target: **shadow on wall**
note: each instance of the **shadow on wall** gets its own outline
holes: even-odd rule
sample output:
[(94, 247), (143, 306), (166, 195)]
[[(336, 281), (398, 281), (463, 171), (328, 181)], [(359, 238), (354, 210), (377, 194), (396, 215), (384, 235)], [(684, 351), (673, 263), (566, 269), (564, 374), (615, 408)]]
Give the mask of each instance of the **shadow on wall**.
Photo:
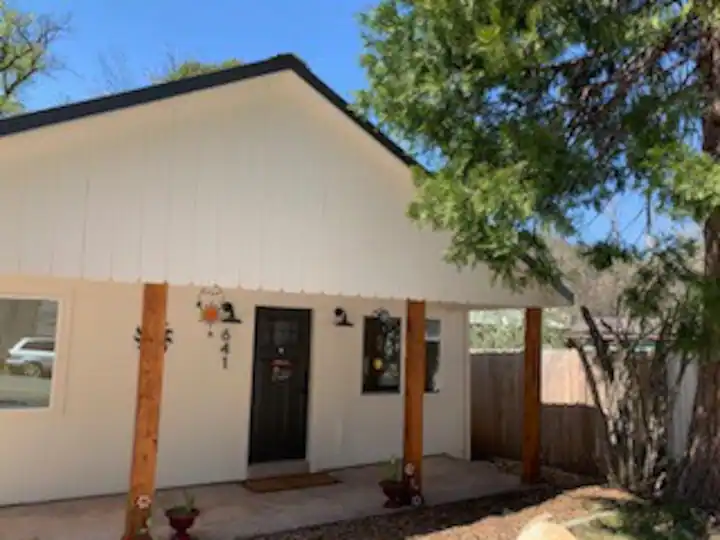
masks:
[[(574, 351), (562, 350), (546, 350), (543, 354), (541, 428), (541, 460), (544, 465), (579, 474), (594, 476), (598, 474), (598, 452), (600, 436), (600, 418), (593, 404), (585, 383), (584, 374)], [(523, 388), (523, 356), (521, 352), (473, 353), (471, 366), (472, 410), (472, 432), (471, 439), (473, 459), (486, 459), (492, 457), (519, 460), (522, 452)]]
[[(542, 430), (541, 435), (541, 461), (543, 465), (559, 468), (564, 471), (590, 476), (600, 476), (600, 471), (598, 466), (597, 451), (599, 428), (597, 412), (594, 407), (586, 405), (543, 405), (541, 411)], [(500, 406), (490, 414), (484, 414), (478, 419), (473, 410), (472, 453), (472, 460), (484, 460), (496, 457), (520, 461), (522, 449), (522, 414), (508, 414), (507, 408), (500, 413)]]

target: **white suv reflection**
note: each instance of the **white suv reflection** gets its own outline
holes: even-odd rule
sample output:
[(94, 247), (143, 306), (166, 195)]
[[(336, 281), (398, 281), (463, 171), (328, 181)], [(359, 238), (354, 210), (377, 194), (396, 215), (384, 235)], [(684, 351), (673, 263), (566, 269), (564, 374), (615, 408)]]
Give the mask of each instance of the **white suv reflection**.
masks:
[(51, 377), (55, 358), (55, 342), (54, 338), (42, 337), (25, 337), (18, 341), (8, 352), (8, 357), (5, 362), (6, 367), (10, 373), (20, 374), (31, 377)]

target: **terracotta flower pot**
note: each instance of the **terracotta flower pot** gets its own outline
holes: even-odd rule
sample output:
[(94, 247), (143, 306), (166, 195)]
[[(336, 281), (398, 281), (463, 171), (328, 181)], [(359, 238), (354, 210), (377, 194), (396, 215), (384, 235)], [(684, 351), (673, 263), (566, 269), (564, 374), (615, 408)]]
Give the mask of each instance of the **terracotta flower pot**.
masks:
[(174, 540), (190, 540), (191, 536), (188, 534), (188, 530), (192, 528), (196, 520), (200, 513), (199, 510), (195, 509), (188, 511), (184, 509), (168, 509), (165, 513), (171, 527), (175, 533), (173, 537)]
[(408, 505), (410, 501), (406, 483), (401, 481), (386, 479), (379, 482), (379, 485), (387, 499), (383, 506), (386, 508), (397, 508)]

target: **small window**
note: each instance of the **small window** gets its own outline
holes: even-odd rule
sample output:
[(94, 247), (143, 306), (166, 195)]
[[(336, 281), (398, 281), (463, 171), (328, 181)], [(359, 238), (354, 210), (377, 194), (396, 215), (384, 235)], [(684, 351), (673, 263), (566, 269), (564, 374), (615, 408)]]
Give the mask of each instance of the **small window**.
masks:
[(37, 299), (0, 298), (0, 409), (39, 408), (48, 407), (50, 403), (51, 383), (55, 370), (55, 336), (57, 323), (58, 305), (56, 301)]
[(25, 351), (54, 352), (55, 347), (54, 341), (46, 340), (30, 340), (23, 344), (20, 350)]
[(374, 317), (364, 317), (363, 369), (363, 393), (399, 393), (401, 377), (401, 319), (392, 317), (384, 320)]
[(434, 393), (438, 391), (437, 377), (440, 364), (441, 338), (441, 321), (434, 319), (426, 319), (425, 341), (426, 347), (426, 374), (425, 393)]

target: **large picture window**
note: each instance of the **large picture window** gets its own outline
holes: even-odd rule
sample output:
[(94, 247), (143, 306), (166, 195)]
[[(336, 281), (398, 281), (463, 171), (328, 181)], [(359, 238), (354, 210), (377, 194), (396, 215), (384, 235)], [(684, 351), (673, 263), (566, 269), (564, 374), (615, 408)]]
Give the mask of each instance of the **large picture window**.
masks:
[(0, 409), (35, 408), (48, 407), (50, 403), (51, 383), (55, 370), (58, 303), (52, 300), (7, 298), (0, 298)]
[(392, 317), (382, 318), (368, 316), (364, 320), (363, 365), (363, 393), (399, 393), (401, 377), (401, 344), (402, 338), (401, 319)]
[(434, 393), (438, 391), (438, 381), (437, 381), (440, 364), (441, 352), (441, 324), (440, 320), (434, 319), (426, 319), (425, 337), (426, 353), (426, 372), (425, 393)]

